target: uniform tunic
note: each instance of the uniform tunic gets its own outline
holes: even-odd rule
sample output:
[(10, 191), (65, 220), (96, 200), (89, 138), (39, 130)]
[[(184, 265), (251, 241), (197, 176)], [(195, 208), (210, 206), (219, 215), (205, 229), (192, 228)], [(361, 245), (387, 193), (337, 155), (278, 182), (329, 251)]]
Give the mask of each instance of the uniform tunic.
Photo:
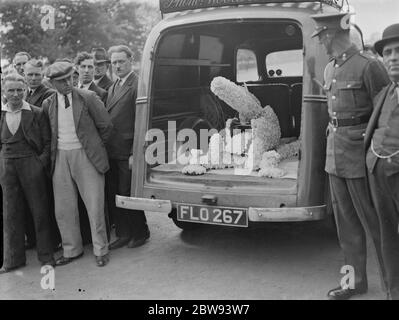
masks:
[[(376, 59), (359, 51), (354, 45), (339, 57), (330, 61), (325, 70), (325, 88), (328, 100), (328, 108), (329, 116), (339, 119), (348, 119), (371, 115), (373, 108), (373, 99), (381, 89), (389, 83), (389, 79), (383, 65)], [(365, 177), (365, 167), (363, 137), (367, 124), (367, 120), (364, 123), (352, 126), (348, 126), (335, 128), (329, 124), (327, 142), (326, 163), (325, 170), (330, 174), (345, 178), (356, 178)]]

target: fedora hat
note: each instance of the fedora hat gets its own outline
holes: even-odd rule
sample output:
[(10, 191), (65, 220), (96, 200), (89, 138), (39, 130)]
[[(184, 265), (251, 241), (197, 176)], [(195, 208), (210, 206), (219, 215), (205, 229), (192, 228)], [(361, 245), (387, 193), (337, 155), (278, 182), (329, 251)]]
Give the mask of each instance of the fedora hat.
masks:
[(92, 50), (93, 58), (94, 56), (94, 61), (99, 63), (104, 62), (110, 62), (110, 60), (109, 60), (105, 49), (101, 47), (97, 48), (93, 48)]
[(374, 46), (375, 50), (377, 51), (380, 56), (382, 56), (382, 52), (385, 45), (388, 43), (396, 40), (399, 41), (399, 23), (390, 26), (385, 29), (382, 36), (382, 39), (376, 42)]

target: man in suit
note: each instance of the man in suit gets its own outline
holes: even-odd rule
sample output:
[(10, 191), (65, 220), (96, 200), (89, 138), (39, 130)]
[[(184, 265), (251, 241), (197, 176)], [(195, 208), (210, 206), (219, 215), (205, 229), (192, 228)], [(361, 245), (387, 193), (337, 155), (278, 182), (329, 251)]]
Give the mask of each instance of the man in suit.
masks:
[(51, 158), (51, 170), (53, 181), (56, 219), (61, 233), (63, 249), (63, 256), (56, 260), (56, 265), (65, 265), (82, 256), (83, 250), (79, 221), (78, 200), (78, 193), (80, 194), (87, 209), (90, 222), (94, 253), (97, 265), (101, 267), (106, 265), (109, 260), (105, 218), (104, 213), (104, 174), (109, 168), (108, 158), (104, 144), (111, 134), (112, 124), (103, 104), (94, 92), (79, 89), (72, 86), (73, 65), (66, 61), (57, 61), (47, 69), (47, 75), (57, 92), (43, 102), (43, 108), (49, 118), (52, 131)]
[(86, 52), (80, 52), (75, 59), (75, 65), (77, 66), (77, 70), (79, 74), (78, 88), (83, 89), (89, 90), (95, 92), (103, 102), (105, 105), (107, 97), (107, 91), (96, 85), (93, 80), (94, 74), (94, 60), (92, 55)]
[(138, 247), (144, 244), (150, 235), (144, 212), (138, 210), (132, 211), (116, 207), (115, 202), (115, 195), (130, 196), (131, 178), (131, 168), (128, 163), (132, 160), (135, 117), (135, 103), (137, 91), (137, 75), (132, 71), (133, 61), (133, 53), (127, 46), (122, 45), (109, 48), (109, 53), (113, 70), (118, 78), (114, 84), (109, 88), (106, 108), (109, 113), (114, 126), (112, 134), (107, 144), (107, 149), (110, 160), (110, 170), (106, 176), (106, 188), (109, 211), (115, 224), (115, 231), (118, 239), (110, 244), (110, 249), (116, 249), (126, 245), (130, 248)]
[(25, 64), (24, 69), (25, 78), (28, 88), (28, 92), (26, 97), (26, 101), (31, 104), (41, 108), (43, 101), (56, 92), (50, 88), (49, 88), (42, 83), (43, 79), (43, 64), (41, 60), (31, 59)]
[[(25, 79), (27, 84), (28, 90), (25, 100), (30, 104), (35, 106), (41, 108), (43, 101), (56, 92), (50, 88), (49, 88), (42, 83), (43, 79), (43, 64), (40, 60), (32, 59), (25, 63), (24, 67), (24, 71)], [(34, 247), (36, 242), (33, 222), (31, 214), (27, 210), (26, 223), (26, 250)], [(54, 241), (56, 246), (60, 241), (58, 232), (55, 223), (55, 219), (52, 212), (51, 217), (52, 230)], [(53, 196), (49, 196), (50, 200), (50, 210), (54, 211), (53, 210)], [(52, 194), (51, 190), (49, 194)]]
[(350, 33), (350, 15), (346, 13), (312, 15), (317, 25), (313, 37), (318, 36), (320, 43), (324, 45), (326, 51), (332, 58), (325, 68), (324, 79), (329, 118), (325, 169), (329, 176), (331, 197), (337, 228), (339, 241), (345, 258), (345, 265), (353, 267), (354, 273), (354, 287), (339, 287), (328, 291), (328, 299), (339, 300), (347, 299), (354, 295), (367, 292), (368, 286), (366, 267), (367, 257), (366, 232), (371, 231), (371, 236), (377, 249), (377, 257), (381, 265), (381, 253), (378, 249), (378, 235), (374, 229), (369, 230), (376, 222), (375, 213), (367, 192), (363, 137), (369, 119), (373, 109), (372, 101), (375, 96), (389, 81), (387, 74), (382, 64), (376, 59), (366, 54), (354, 45)]
[(369, 186), (378, 217), (378, 222), (374, 227), (380, 231), (380, 240), (383, 259), (383, 270), (388, 297), (395, 300), (399, 299), (399, 237), (398, 233), (399, 213), (399, 24), (394, 24), (384, 30), (382, 40), (375, 42), (375, 49), (383, 58), (383, 62), (389, 74), (391, 81), (379, 94), (374, 101), (374, 110), (367, 128), (365, 136), (365, 145), (367, 152), (366, 159), (368, 174)]
[(1, 149), (0, 156), (0, 182), (3, 190), (4, 226), (4, 263), (1, 272), (9, 272), (25, 265), (26, 259), (24, 245), (24, 231), (25, 203), (27, 203), (32, 214), (36, 233), (38, 258), (42, 265), (48, 264), (54, 266), (55, 264), (51, 242), (46, 173), (45, 169), (50, 162), (50, 154), (51, 134), (48, 121), (41, 109), (31, 105), (23, 100), (25, 88), (25, 81), (23, 77), (17, 74), (10, 74), (4, 78), (4, 93), (7, 99), (7, 103), (1, 113), (0, 128)]
[(108, 68), (109, 70), (110, 61), (107, 56), (107, 54), (104, 48), (93, 48), (92, 51), (94, 58), (95, 71), (94, 76), (94, 82), (101, 88), (107, 91), (112, 84), (112, 80), (108, 78), (107, 73)]
[(24, 67), (25, 65), (31, 58), (30, 54), (26, 52), (20, 52), (16, 53), (13, 59), (13, 66), (16, 71), (21, 75), (24, 76)]

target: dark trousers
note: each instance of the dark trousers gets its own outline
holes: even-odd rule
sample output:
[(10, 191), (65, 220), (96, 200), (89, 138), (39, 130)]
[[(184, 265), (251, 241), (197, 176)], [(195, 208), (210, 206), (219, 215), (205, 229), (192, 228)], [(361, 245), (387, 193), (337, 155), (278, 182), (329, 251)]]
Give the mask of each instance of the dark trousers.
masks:
[(46, 175), (40, 160), (35, 156), (31, 157), (14, 159), (1, 159), (0, 179), (3, 192), (3, 219), (4, 241), (4, 258), (3, 267), (10, 268), (24, 264), (26, 261), (24, 244), (25, 228), (25, 200), (32, 214), (36, 233), (38, 259), (42, 262), (47, 262), (53, 259), (53, 253), (50, 229), (48, 192), (47, 187)]
[(334, 175), (329, 175), (331, 195), (339, 242), (345, 258), (345, 264), (353, 267), (355, 274), (355, 288), (368, 288), (366, 267), (367, 259), (367, 248), (366, 231), (370, 236), (376, 249), (376, 253), (381, 274), (383, 272), (382, 265), (382, 256), (380, 248), (379, 235), (379, 231), (376, 227), (378, 224), (376, 213), (370, 199), (365, 178), (357, 178), (353, 179), (341, 178)]
[(369, 174), (369, 181), (372, 198), (377, 212), (381, 243), (381, 248), (384, 268), (386, 276), (386, 284), (388, 293), (392, 299), (399, 300), (399, 237), (398, 233), (399, 213), (399, 173), (387, 177), (385, 173), (386, 160), (379, 159), (374, 170), (373, 174)]
[(106, 174), (106, 192), (109, 212), (115, 225), (116, 237), (140, 238), (144, 236), (148, 230), (146, 218), (144, 212), (139, 210), (128, 210), (116, 207), (115, 202), (115, 195), (130, 196), (131, 180), (131, 171), (129, 168), (128, 160), (124, 160), (110, 159), (110, 169)]

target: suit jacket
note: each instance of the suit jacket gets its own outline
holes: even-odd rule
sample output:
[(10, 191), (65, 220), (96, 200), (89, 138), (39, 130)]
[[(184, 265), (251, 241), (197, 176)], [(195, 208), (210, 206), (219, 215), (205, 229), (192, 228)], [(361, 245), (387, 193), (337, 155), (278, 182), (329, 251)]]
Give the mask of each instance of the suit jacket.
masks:
[(95, 92), (99, 97), (104, 104), (104, 105), (106, 104), (107, 96), (107, 91), (103, 89), (97, 85), (93, 82), (91, 82), (90, 87), (89, 85), (88, 90)]
[(375, 97), (374, 102), (374, 108), (366, 129), (365, 134), (364, 140), (365, 146), (365, 151), (367, 152), (371, 144), (371, 142), (375, 129), (376, 129), (383, 105), (389, 90), (391, 84), (389, 84), (381, 90), (379, 94)]
[[(112, 124), (103, 104), (96, 94), (87, 90), (72, 88), (72, 101), (73, 115), (77, 136), (86, 154), (98, 172), (105, 173), (109, 168), (109, 164), (107, 154), (105, 147), (105, 143), (110, 136), (112, 129)], [(52, 135), (51, 150), (51, 174), (54, 170), (56, 155), (58, 138), (58, 103), (57, 94), (51, 96), (43, 102), (43, 108), (45, 112), (49, 117)]]
[[(35, 151), (39, 159), (42, 163), (46, 169), (50, 163), (51, 134), (49, 123), (47, 118), (44, 113), (42, 109), (30, 104), (31, 112), (27, 110), (22, 110), (21, 119), (21, 123), (22, 131), (26, 139), (29, 144)], [(0, 128), (0, 133), (5, 123), (5, 117), (6, 111), (1, 111)], [(3, 145), (0, 142), (0, 151)]]
[(26, 101), (32, 105), (39, 107), (43, 107), (42, 106), (43, 101), (56, 92), (55, 90), (48, 87), (43, 84), (41, 84), (34, 92), (31, 96), (26, 98)]
[(104, 75), (100, 80), (97, 85), (98, 86), (103, 89), (107, 91), (108, 91), (111, 86), (113, 83), (113, 81), (106, 75)]
[(123, 160), (128, 158), (132, 154), (135, 120), (135, 107), (137, 92), (137, 75), (133, 72), (126, 80), (121, 88), (115, 93), (115, 86), (116, 82), (109, 88), (106, 108), (111, 118), (111, 120), (114, 126), (112, 134), (107, 144), (107, 150), (110, 158)]

